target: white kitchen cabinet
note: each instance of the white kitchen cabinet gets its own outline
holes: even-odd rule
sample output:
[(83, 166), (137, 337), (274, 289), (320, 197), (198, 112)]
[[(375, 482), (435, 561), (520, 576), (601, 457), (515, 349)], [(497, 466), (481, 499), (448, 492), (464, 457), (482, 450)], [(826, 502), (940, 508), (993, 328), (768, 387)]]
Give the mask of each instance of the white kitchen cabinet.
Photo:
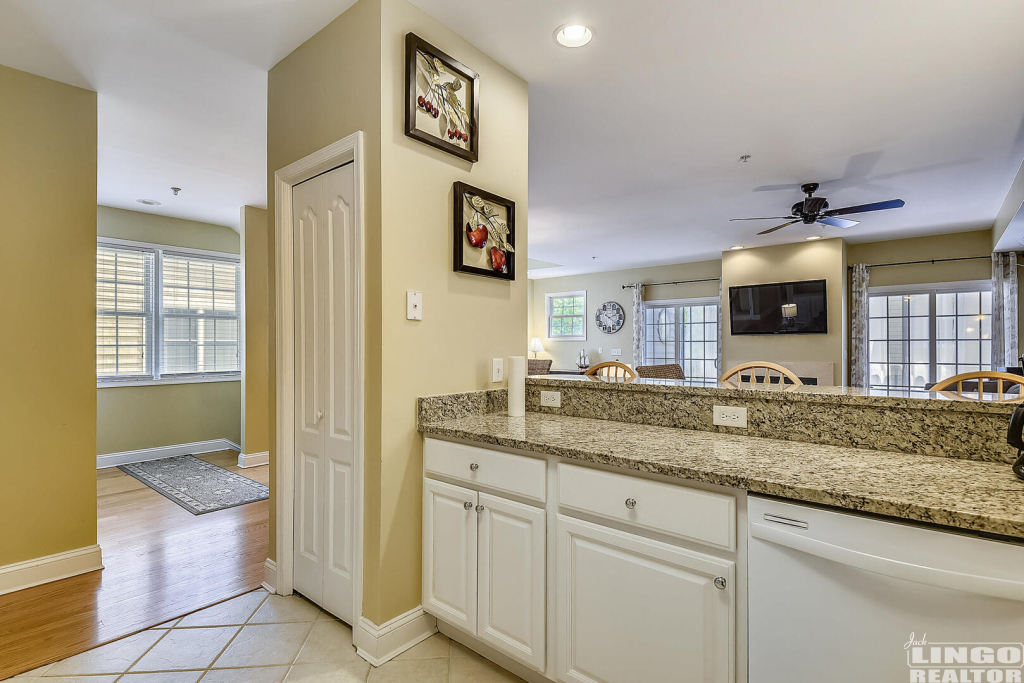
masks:
[(546, 541), (546, 512), (542, 509), (428, 478), (424, 480), (423, 543), (423, 607), (433, 615), (476, 636), (505, 653), (540, 671), (545, 669)]
[(474, 491), (442, 482), (426, 479), (424, 483), (423, 504), (423, 563), (422, 594), (425, 609), (437, 617), (471, 632), (475, 632), (477, 621), (477, 578), (478, 494)]
[(557, 677), (567, 683), (645, 683), (674, 682), (727, 683), (735, 679), (735, 562), (669, 545), (629, 533), (559, 515), (557, 519)]
[(545, 538), (545, 510), (481, 493), (478, 544), (478, 637), (540, 671), (545, 668)]

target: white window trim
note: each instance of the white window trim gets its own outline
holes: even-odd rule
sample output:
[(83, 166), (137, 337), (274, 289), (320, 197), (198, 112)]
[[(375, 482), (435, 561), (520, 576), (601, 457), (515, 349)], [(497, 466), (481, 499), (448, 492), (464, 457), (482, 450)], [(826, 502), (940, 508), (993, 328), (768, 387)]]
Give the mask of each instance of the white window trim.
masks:
[[(650, 308), (689, 306), (697, 306), (716, 305), (718, 308), (718, 334), (722, 335), (722, 308), (720, 296), (709, 296), (707, 297), (698, 297), (655, 300), (645, 301), (646, 306)], [(723, 359), (720, 356), (715, 359), (715, 365), (720, 373)], [(678, 358), (681, 367), (687, 359), (683, 358)], [(677, 341), (677, 345), (683, 342), (681, 336)], [(682, 323), (677, 320), (677, 326), (681, 327)], [(718, 351), (723, 347), (718, 342)], [(682, 356), (681, 352), (677, 355)]]
[[(227, 261), (242, 264), (242, 259), (240, 254), (105, 237), (97, 237), (97, 247), (104, 246), (113, 248), (122, 247), (155, 251), (156, 255), (154, 267), (154, 307), (153, 376), (107, 377), (97, 377), (97, 388), (110, 388), (134, 386), (147, 386), (238, 381), (242, 380), (242, 371), (219, 373), (196, 373), (159, 376), (159, 356), (163, 338), (162, 293), (162, 257), (164, 253), (176, 255), (193, 256)], [(245, 309), (240, 300), (239, 305), (239, 323), (240, 333), (239, 346), (240, 368), (244, 357), (243, 338), (241, 332), (245, 325)], [(240, 285), (240, 289), (244, 292), (244, 280)], [(240, 267), (239, 275), (240, 279), (244, 271)]]
[[(588, 320), (587, 305), (587, 290), (565, 292), (549, 293), (545, 295), (546, 340), (555, 342), (562, 341), (586, 341), (587, 337)], [(582, 297), (584, 301), (584, 310), (582, 315), (583, 321), (583, 335), (563, 336), (552, 336), (551, 331), (552, 314), (551, 313), (553, 299), (560, 298), (567, 298), (570, 297)]]

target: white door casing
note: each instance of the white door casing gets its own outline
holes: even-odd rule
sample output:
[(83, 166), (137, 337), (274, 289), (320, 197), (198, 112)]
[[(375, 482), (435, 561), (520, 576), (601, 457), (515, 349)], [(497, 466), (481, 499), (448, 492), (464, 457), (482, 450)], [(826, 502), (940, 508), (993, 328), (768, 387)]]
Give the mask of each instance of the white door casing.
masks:
[(482, 493), (478, 496), (480, 508), (478, 542), (478, 634), (480, 638), (541, 672), (545, 670), (546, 572), (546, 510)]
[(477, 617), (477, 546), (479, 513), (475, 509), (478, 504), (478, 494), (473, 490), (425, 478), (423, 496), (423, 565), (422, 598), (424, 608), (436, 616), (471, 633), (476, 633)]
[[(317, 549), (312, 539), (319, 539), (320, 549), (313, 553), (325, 566), (322, 597), (325, 608), (353, 622), (359, 619), (362, 601), (363, 395), (363, 358), (362, 331), (365, 307), (363, 286), (364, 240), (362, 133), (357, 132), (275, 172), (275, 260), (277, 413), (275, 516), (277, 521), (276, 591), (287, 596), (295, 587), (297, 560), (304, 551)], [(342, 165), (350, 163), (350, 190), (344, 205), (327, 203), (322, 213), (331, 229), (326, 235), (333, 240), (325, 251), (324, 298), (344, 297), (344, 327), (324, 325), (322, 333), (325, 369), (320, 375), (324, 398), (317, 412), (325, 413), (316, 428), (324, 437), (320, 456), (326, 462), (319, 472), (313, 467), (316, 484), (308, 484), (334, 506), (318, 519), (321, 527), (304, 542), (300, 536), (301, 482), (298, 430), (301, 396), (296, 394), (299, 370), (296, 327), (299, 320), (295, 247), (299, 225), (293, 207), (293, 187)], [(329, 397), (326, 391), (341, 378), (351, 399), (339, 413), (326, 410), (330, 398), (336, 407), (343, 405), (337, 396)], [(336, 249), (344, 249), (348, 259), (341, 265), (329, 256)], [(338, 221), (345, 223), (345, 237), (339, 242)], [(344, 354), (339, 349), (337, 334), (345, 334)], [(339, 580), (349, 587), (339, 592)], [(336, 524), (343, 515), (346, 523)]]
[[(735, 562), (672, 546), (639, 536), (559, 515), (557, 519), (557, 676), (566, 683), (668, 683), (686, 679), (695, 683), (727, 683), (735, 679), (734, 642)], [(717, 576), (726, 580), (724, 590), (715, 586)]]

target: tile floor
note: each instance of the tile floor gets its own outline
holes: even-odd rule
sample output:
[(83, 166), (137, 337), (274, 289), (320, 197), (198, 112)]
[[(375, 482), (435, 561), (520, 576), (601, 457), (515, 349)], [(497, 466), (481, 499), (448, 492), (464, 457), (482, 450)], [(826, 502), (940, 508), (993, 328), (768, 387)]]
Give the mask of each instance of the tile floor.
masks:
[(20, 683), (208, 683), (417, 683), (516, 683), (522, 680), (438, 633), (377, 669), (355, 655), (350, 627), (299, 596), (277, 596), (258, 590), (11, 679)]

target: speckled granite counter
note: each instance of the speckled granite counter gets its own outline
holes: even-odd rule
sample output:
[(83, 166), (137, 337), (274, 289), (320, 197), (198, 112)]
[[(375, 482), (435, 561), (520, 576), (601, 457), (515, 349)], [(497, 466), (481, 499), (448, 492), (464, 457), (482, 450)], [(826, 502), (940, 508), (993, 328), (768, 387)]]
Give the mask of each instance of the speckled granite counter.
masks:
[(824, 445), (531, 412), (522, 418), (511, 418), (502, 413), (474, 414), (463, 411), (460, 416), (421, 422), (422, 433), (530, 451), (727, 486), (812, 503), (1024, 539), (1024, 485), (1005, 464)]

